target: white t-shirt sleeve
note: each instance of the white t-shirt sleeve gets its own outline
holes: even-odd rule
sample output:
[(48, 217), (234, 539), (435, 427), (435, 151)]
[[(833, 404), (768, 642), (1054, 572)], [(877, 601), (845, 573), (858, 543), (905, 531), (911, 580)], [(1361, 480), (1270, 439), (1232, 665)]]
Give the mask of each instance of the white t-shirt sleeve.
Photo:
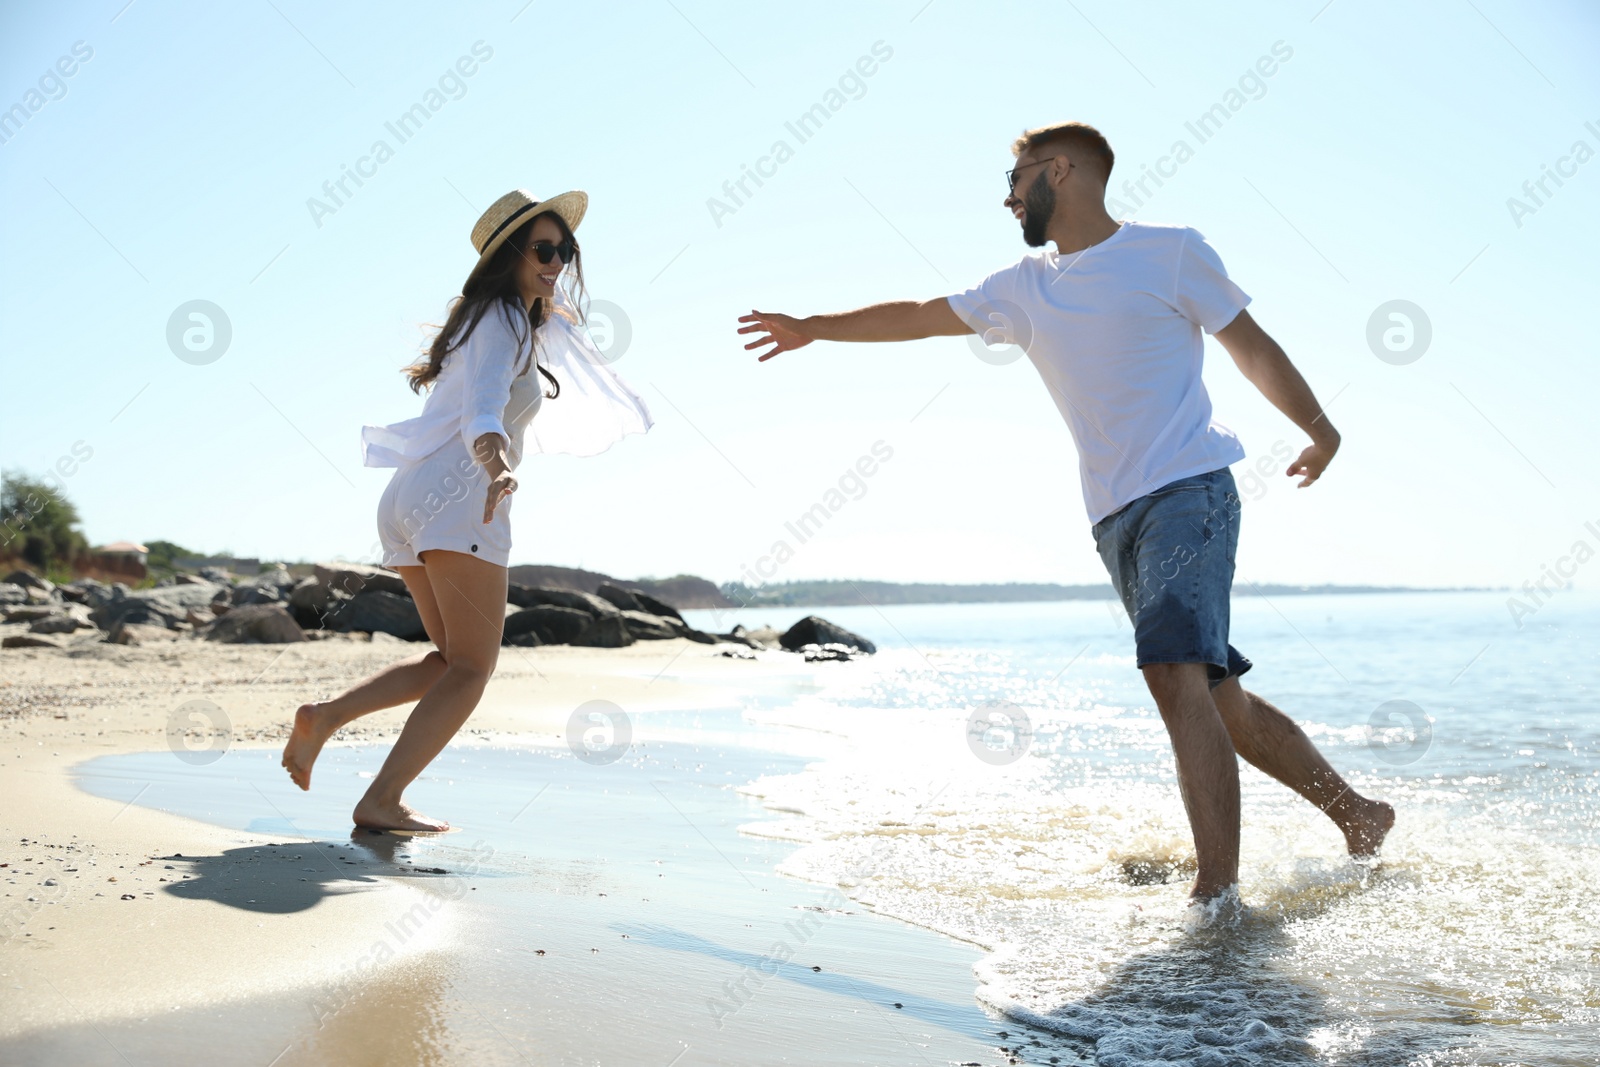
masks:
[(1017, 340), (1018, 326), (1026, 313), (1017, 303), (1018, 279), (1023, 263), (1019, 262), (991, 274), (975, 287), (964, 292), (945, 297), (952, 311), (989, 345), (1022, 343)]
[(1230, 279), (1219, 256), (1199, 232), (1191, 228), (1184, 230), (1174, 281), (1173, 306), (1186, 317), (1201, 326), (1207, 334), (1213, 334), (1229, 325), (1250, 302), (1250, 297)]
[(474, 442), (485, 433), (495, 433), (510, 442), (503, 420), (518, 362), (517, 341), (508, 318), (509, 312), (503, 305), (488, 308), (468, 339), (455, 354), (462, 362), (464, 397), (460, 419), (460, 434), (469, 454), (475, 457)]

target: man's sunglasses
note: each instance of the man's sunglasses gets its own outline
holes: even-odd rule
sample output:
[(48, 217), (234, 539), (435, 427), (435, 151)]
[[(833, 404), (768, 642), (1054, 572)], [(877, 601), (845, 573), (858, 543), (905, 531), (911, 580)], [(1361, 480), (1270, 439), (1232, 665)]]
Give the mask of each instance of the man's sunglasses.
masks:
[[(1046, 157), (1045, 159), (1032, 161), (1009, 170), (1005, 171), (1009, 192), (1014, 193), (1016, 186), (1018, 172), (1041, 163), (1048, 162), (1056, 157)], [(1069, 162), (1069, 169), (1074, 165)]]
[(557, 243), (545, 241), (535, 241), (530, 244), (529, 248), (541, 264), (549, 264), (558, 256), (563, 264), (569, 263), (579, 249), (576, 242), (570, 238)]

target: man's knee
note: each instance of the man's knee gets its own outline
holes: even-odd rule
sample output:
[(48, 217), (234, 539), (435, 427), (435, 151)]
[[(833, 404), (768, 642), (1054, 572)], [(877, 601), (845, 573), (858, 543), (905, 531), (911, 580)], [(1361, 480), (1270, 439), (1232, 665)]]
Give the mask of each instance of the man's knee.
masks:
[(1175, 693), (1196, 687), (1208, 688), (1207, 664), (1187, 661), (1187, 663), (1149, 663), (1140, 668), (1153, 695), (1159, 696), (1167, 692)]

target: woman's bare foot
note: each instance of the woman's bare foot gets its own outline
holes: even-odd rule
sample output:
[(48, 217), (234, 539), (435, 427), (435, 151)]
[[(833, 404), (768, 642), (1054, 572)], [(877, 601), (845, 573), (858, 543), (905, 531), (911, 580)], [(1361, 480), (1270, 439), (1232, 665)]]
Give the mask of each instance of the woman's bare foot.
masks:
[(318, 703), (306, 703), (297, 708), (291, 734), (284, 748), (281, 764), (288, 772), (292, 780), (303, 790), (309, 790), (312, 767), (326, 741), (338, 728)]
[(383, 804), (363, 797), (353, 812), (353, 821), (357, 827), (384, 830), (399, 830), (417, 832), (443, 832), (450, 828), (448, 823), (425, 816), (401, 801)]
[(1354, 857), (1371, 857), (1377, 853), (1396, 820), (1396, 813), (1392, 806), (1384, 802), (1360, 798), (1339, 821), (1339, 826), (1346, 838), (1348, 853)]

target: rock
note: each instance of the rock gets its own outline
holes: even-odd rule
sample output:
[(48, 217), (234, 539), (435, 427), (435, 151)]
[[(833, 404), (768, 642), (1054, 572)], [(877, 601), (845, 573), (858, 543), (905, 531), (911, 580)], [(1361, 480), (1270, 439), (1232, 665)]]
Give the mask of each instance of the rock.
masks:
[(637, 640), (646, 640), (669, 639), (679, 636), (679, 632), (662, 617), (641, 611), (631, 610), (623, 610), (622, 615), (627, 632)]
[(85, 615), (79, 615), (62, 612), (34, 620), (29, 627), (29, 633), (48, 634), (70, 634), (81, 628), (94, 628)]
[(109, 631), (106, 640), (111, 643), (134, 646), (176, 640), (180, 635), (175, 631), (168, 629), (165, 625), (128, 621), (124, 619), (116, 622)]
[(671, 605), (639, 589), (628, 590), (639, 603), (642, 609), (656, 615), (676, 619), (687, 624), (678, 610)]
[(596, 590), (596, 595), (609, 602), (624, 612), (631, 611), (637, 612), (646, 610), (632, 592), (610, 582), (601, 582)]
[(308, 630), (325, 628), (328, 624), (328, 618), (341, 605), (351, 599), (351, 595), (314, 577), (302, 578), (289, 592), (287, 598), (291, 612), (302, 626)]
[(594, 617), (587, 612), (578, 609), (551, 605), (535, 605), (520, 609), (505, 618), (503, 640), (512, 644), (519, 644), (518, 638), (530, 634), (535, 636), (540, 644), (573, 644), (589, 626)]
[(597, 595), (567, 589), (513, 584), (508, 589), (508, 601), (523, 608), (541, 605), (573, 608), (597, 617), (620, 616), (620, 608)]
[(736, 625), (730, 633), (717, 635), (720, 640), (743, 644), (754, 649), (773, 649), (780, 648), (781, 635), (769, 626), (763, 626), (754, 630), (748, 630), (742, 625)]
[(217, 616), (211, 611), (205, 608), (190, 607), (186, 614), (186, 622), (197, 629), (204, 628), (216, 620)]
[(17, 604), (25, 604), (28, 599), (26, 589), (20, 585), (4, 581), (0, 586), (0, 604), (8, 605)]
[(209, 607), (214, 596), (227, 594), (226, 588), (210, 585), (181, 585), (131, 592), (119, 583), (112, 591), (113, 598), (91, 611), (90, 619), (101, 628), (110, 631), (118, 622), (143, 623), (171, 627), (186, 620), (188, 609), (192, 607)]
[(813, 615), (804, 618), (795, 624), (779, 638), (780, 647), (792, 651), (797, 651), (807, 645), (822, 645), (837, 644), (868, 654), (875, 653), (876, 647), (872, 642), (818, 616)]
[(282, 604), (257, 604), (237, 606), (222, 618), (216, 620), (205, 633), (205, 640), (226, 643), (293, 643), (307, 640), (304, 632)]
[(197, 572), (199, 578), (217, 585), (230, 586), (234, 583), (235, 577), (232, 572), (224, 568), (209, 566), (202, 566)]
[(722, 657), (749, 660), (755, 660), (756, 656), (751, 652), (745, 649), (725, 649), (720, 651), (716, 654)]
[(821, 645), (806, 645), (797, 650), (803, 654), (805, 662), (849, 661), (858, 657), (855, 649), (847, 645), (836, 643), (830, 643)]
[(53, 586), (49, 590), (37, 587), (24, 587), (28, 604), (48, 604), (61, 602), (61, 598)]
[(97, 606), (100, 601), (93, 598), (97, 594), (103, 598), (109, 593), (109, 586), (92, 578), (78, 578), (70, 583), (57, 587), (57, 591), (67, 602)]
[(325, 622), (328, 628), (343, 631), (381, 632), (407, 640), (424, 640), (427, 634), (414, 602), (410, 598), (379, 590), (365, 590), (358, 593), (327, 616)]
[(356, 563), (328, 562), (314, 564), (315, 577), (326, 588), (340, 592), (352, 597), (364, 591), (384, 592), (409, 598), (409, 591), (399, 574), (391, 570)]
[(175, 576), (172, 583), (181, 585), (192, 584), (216, 584), (207, 579), (202, 576), (183, 573)]
[(677, 609), (666, 603), (637, 588), (625, 588), (611, 582), (601, 582), (596, 591), (596, 595), (623, 611), (636, 611), (667, 618), (675, 619), (687, 626)]
[(67, 646), (61, 638), (43, 634), (27, 633), (9, 635), (0, 640), (0, 648), (45, 648), (60, 649)]
[(289, 592), (296, 583), (285, 566), (279, 564), (254, 578), (235, 586), (231, 596), (232, 605), (279, 603), (285, 600)]
[(3, 583), (36, 589), (47, 593), (55, 590), (55, 585), (46, 579), (38, 577), (30, 571), (23, 569), (17, 569), (3, 579)]
[(678, 635), (694, 642), (705, 644), (716, 644), (718, 640), (715, 635), (694, 629), (683, 622), (680, 626)]
[(629, 631), (623, 615), (619, 612), (615, 614), (591, 618), (587, 627), (571, 644), (586, 647), (623, 647), (635, 643), (635, 637)]
[(64, 613), (64, 606), (55, 604), (41, 604), (39, 605), (25, 605), (5, 608), (0, 614), (6, 622), (29, 622)]

